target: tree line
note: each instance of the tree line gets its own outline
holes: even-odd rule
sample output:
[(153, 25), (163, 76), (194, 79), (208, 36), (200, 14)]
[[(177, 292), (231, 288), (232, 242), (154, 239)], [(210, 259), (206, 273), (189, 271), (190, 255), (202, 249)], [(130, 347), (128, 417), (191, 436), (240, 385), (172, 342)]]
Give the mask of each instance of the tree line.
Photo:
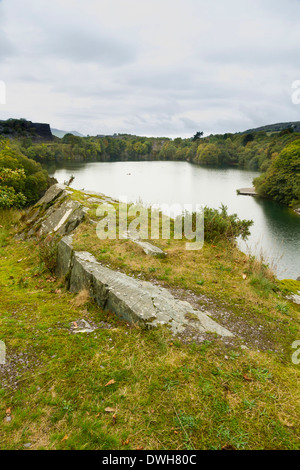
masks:
[[(187, 161), (192, 163), (217, 167), (234, 167), (260, 171), (264, 173), (254, 181), (255, 187), (259, 193), (284, 204), (297, 205), (300, 200), (299, 189), (300, 185), (299, 176), (300, 133), (296, 132), (291, 128), (276, 132), (267, 132), (263, 131), (233, 134), (229, 133), (212, 135), (203, 138), (203, 132), (198, 131), (192, 138), (144, 137), (125, 134), (116, 134), (112, 136), (97, 136), (79, 137), (68, 133), (61, 139), (55, 137), (52, 141), (37, 142), (30, 134), (14, 137), (9, 140), (2, 138), (3, 145), (10, 146), (10, 152), (14, 152), (14, 159), (19, 161), (22, 170), (25, 158), (30, 161), (31, 169), (35, 164), (68, 161), (132, 161), (155, 160)], [(28, 170), (25, 178), (20, 174), (15, 174), (14, 188), (17, 193), (20, 186), (24, 187), (28, 174)], [(35, 168), (36, 177), (32, 177), (34, 181), (39, 176), (43, 182), (39, 187), (45, 187), (45, 175), (40, 166)], [(29, 193), (27, 188), (26, 193), (26, 199), (28, 203), (35, 199)], [(8, 177), (2, 174), (2, 183)], [(38, 189), (32, 189), (35, 196)], [(15, 165), (13, 169), (19, 168)]]

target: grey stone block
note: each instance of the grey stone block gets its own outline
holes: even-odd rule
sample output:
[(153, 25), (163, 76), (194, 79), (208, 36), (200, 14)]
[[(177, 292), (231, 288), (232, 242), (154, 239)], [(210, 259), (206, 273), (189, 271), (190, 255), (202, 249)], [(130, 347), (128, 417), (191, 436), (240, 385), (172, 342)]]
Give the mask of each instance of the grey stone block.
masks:
[(71, 292), (76, 293), (84, 289), (88, 289), (91, 296), (102, 309), (111, 311), (121, 319), (138, 325), (144, 328), (153, 328), (159, 325), (168, 325), (174, 334), (180, 333), (188, 326), (200, 332), (212, 332), (222, 336), (233, 336), (233, 334), (210, 318), (208, 314), (196, 310), (187, 302), (176, 299), (167, 289), (154, 285), (149, 282), (136, 279), (103, 266), (90, 253), (72, 251), (72, 242), (71, 237), (65, 237), (59, 242), (58, 257), (58, 272), (64, 274), (71, 271), (69, 288)]

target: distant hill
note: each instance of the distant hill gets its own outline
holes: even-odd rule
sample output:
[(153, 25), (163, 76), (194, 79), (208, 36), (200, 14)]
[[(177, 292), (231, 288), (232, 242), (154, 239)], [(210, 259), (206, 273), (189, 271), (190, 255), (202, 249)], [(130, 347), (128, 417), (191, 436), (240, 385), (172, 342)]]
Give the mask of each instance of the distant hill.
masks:
[(34, 123), (25, 119), (15, 119), (11, 118), (6, 120), (0, 120), (0, 135), (3, 135), (9, 138), (14, 138), (29, 137), (37, 141), (49, 141), (53, 140), (53, 136), (51, 132), (49, 124), (43, 123)]
[(76, 131), (65, 131), (53, 128), (51, 128), (51, 130), (52, 134), (59, 138), (63, 138), (65, 134), (71, 134), (75, 136), (81, 137), (85, 137), (84, 135)]
[(247, 131), (242, 132), (242, 134), (254, 132), (264, 131), (265, 132), (279, 132), (286, 129), (291, 128), (293, 128), (295, 132), (300, 132), (300, 121), (295, 121), (297, 122), (291, 122), (277, 123), (263, 126), (251, 129), (245, 130)]

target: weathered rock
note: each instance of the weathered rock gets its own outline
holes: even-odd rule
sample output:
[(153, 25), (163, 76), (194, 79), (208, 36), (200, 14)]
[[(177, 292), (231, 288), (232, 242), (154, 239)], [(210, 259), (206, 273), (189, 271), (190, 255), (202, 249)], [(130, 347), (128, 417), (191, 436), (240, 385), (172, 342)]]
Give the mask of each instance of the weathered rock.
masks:
[(300, 282), (300, 275), (296, 280)]
[(233, 336), (231, 332), (215, 322), (206, 313), (195, 310), (188, 302), (178, 300), (165, 288), (154, 285), (149, 282), (138, 280), (103, 266), (89, 253), (72, 251), (71, 237), (64, 237), (59, 244), (58, 253), (66, 252), (62, 260), (58, 260), (58, 267), (60, 274), (69, 273), (69, 288), (71, 292), (76, 293), (84, 289), (88, 289), (91, 296), (101, 308), (115, 313), (119, 318), (138, 325), (144, 328), (151, 328), (161, 325), (168, 325), (174, 333), (181, 333), (189, 325), (199, 332), (213, 332), (223, 336)]
[(49, 203), (54, 201), (65, 189), (66, 191), (66, 186), (61, 184), (54, 184), (48, 189), (44, 195), (39, 201), (37, 205), (49, 204)]
[(84, 190), (83, 191), (85, 197), (98, 196), (101, 198), (104, 197), (106, 197), (105, 194), (99, 192)]
[[(32, 208), (28, 214), (26, 224), (29, 229), (24, 230), (23, 238), (24, 238), (56, 232), (63, 235), (69, 233), (77, 227), (84, 217), (86, 209), (79, 203), (68, 198), (69, 193), (64, 185), (58, 184), (54, 184), (47, 191), (37, 204)], [(18, 234), (19, 238), (22, 234)]]
[(166, 255), (168, 254), (159, 248), (148, 242), (137, 240), (132, 239), (133, 242), (142, 248), (145, 253), (145, 254), (153, 256), (164, 257), (168, 256)]
[(72, 255), (71, 264), (70, 282), (69, 287), (70, 291), (74, 293), (78, 292), (81, 290), (86, 289), (91, 290), (92, 280), (92, 275), (89, 268), (89, 263), (93, 263), (96, 262), (95, 258), (91, 254), (87, 252), (76, 252), (74, 251)]
[(91, 197), (93, 198), (89, 198), (88, 197), (87, 202), (94, 204), (103, 204), (103, 199), (99, 198)]
[(89, 199), (86, 199), (90, 202), (94, 202), (90, 200), (93, 199), (97, 201), (100, 200), (100, 203), (106, 202), (112, 204), (114, 204), (118, 202), (117, 200), (105, 195), (105, 194), (92, 191), (84, 191), (85, 194), (84, 195)]
[(297, 304), (300, 305), (300, 292), (297, 293), (299, 294), (292, 294), (287, 297), (287, 299), (288, 299)]
[(83, 220), (86, 212), (84, 207), (78, 202), (70, 199), (66, 199), (59, 207), (52, 206), (48, 212), (46, 216), (41, 223), (41, 227), (39, 231), (40, 235), (52, 233), (67, 234), (74, 230)]
[(62, 238), (58, 245), (57, 261), (56, 268), (56, 273), (57, 277), (64, 277), (68, 275), (68, 274), (71, 270), (71, 265), (73, 249), (72, 246), (72, 235), (70, 235)]
[(166, 257), (167, 253), (162, 250), (149, 242), (143, 241), (130, 234), (130, 233), (131, 232), (127, 231), (123, 234), (122, 238), (131, 240), (132, 242), (136, 244), (142, 248), (145, 254), (153, 256), (162, 257)]
[[(71, 330), (71, 331), (73, 334), (82, 333), (91, 333), (95, 331), (96, 329), (97, 328), (93, 328), (86, 320), (82, 319), (72, 323)], [(73, 324), (76, 323), (76, 326)]]

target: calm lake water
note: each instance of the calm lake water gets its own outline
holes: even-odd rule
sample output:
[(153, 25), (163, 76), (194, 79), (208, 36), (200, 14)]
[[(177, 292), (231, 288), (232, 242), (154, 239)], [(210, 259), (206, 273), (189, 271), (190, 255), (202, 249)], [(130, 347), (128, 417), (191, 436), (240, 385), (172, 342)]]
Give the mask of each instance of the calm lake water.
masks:
[(240, 250), (257, 255), (263, 254), (265, 258), (275, 270), (280, 279), (288, 278), (295, 279), (300, 275), (300, 217), (288, 208), (274, 202), (256, 197), (237, 195), (236, 189), (246, 187), (251, 187), (253, 178), (257, 176), (257, 172), (235, 169), (220, 169), (204, 168), (185, 162), (167, 162), (93, 162), (89, 163), (67, 162), (60, 166), (51, 166), (47, 168), (50, 175), (62, 183), (73, 174), (75, 178), (72, 184), (72, 188), (100, 192), (120, 200), (126, 200), (134, 202), (141, 200), (147, 204), (202, 204), (214, 208), (219, 208), (222, 203), (228, 207), (228, 213), (237, 213), (240, 218), (253, 220), (254, 224), (251, 229), (251, 234), (246, 243), (239, 241)]

